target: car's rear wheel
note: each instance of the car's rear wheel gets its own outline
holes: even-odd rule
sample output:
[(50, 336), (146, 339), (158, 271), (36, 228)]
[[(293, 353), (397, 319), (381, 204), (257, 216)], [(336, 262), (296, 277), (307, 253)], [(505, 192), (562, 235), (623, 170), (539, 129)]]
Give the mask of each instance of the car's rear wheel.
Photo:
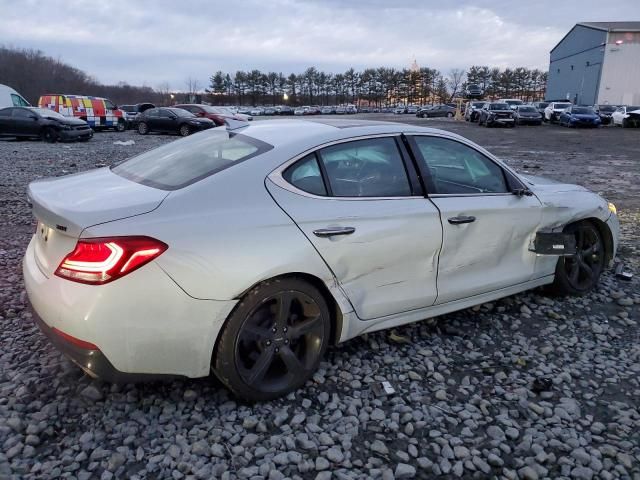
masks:
[(313, 286), (299, 278), (282, 278), (261, 283), (247, 293), (233, 311), (221, 331), (218, 344), (212, 360), (212, 368), (218, 378), (238, 397), (251, 401), (262, 401), (280, 397), (302, 386), (316, 370), (326, 350), (330, 335), (330, 320), (328, 306), (322, 294)]
[(58, 134), (54, 129), (50, 127), (46, 127), (41, 133), (41, 138), (44, 142), (51, 143), (55, 143), (58, 139)]
[(189, 126), (189, 125), (184, 124), (179, 128), (179, 132), (181, 136), (185, 137), (191, 134), (191, 130)]
[(144, 135), (148, 134), (149, 133), (149, 129), (148, 125), (144, 122), (139, 122), (137, 129), (139, 134)]
[(452, 118), (454, 115), (453, 113), (449, 112), (448, 111), (447, 116), (448, 118)]
[(564, 256), (559, 258), (556, 268), (554, 283), (549, 287), (552, 293), (563, 295), (582, 295), (589, 292), (595, 287), (604, 268), (606, 259), (606, 254), (602, 237), (598, 229), (590, 222), (586, 221), (570, 225), (565, 229), (565, 233), (570, 233), (575, 236), (577, 253), (572, 256)]
[(119, 132), (124, 132), (127, 128), (127, 126), (124, 120), (120, 119), (121, 120), (118, 120), (116, 127), (116, 131)]

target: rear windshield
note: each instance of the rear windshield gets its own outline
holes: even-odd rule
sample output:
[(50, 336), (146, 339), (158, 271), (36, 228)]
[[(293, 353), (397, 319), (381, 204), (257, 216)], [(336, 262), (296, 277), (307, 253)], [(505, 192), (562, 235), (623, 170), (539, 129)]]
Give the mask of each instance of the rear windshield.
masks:
[(119, 109), (126, 112), (130, 112), (131, 113), (136, 112), (136, 106), (134, 105), (120, 105)]
[(141, 184), (164, 190), (177, 190), (239, 163), (272, 149), (273, 146), (248, 136), (221, 129), (212, 129), (146, 152), (130, 159), (112, 168), (113, 172), (123, 177)]
[(533, 108), (535, 107), (527, 106), (520, 106), (518, 109), (519, 112), (536, 112), (537, 114), (537, 109)]
[(556, 109), (565, 109), (571, 106), (573, 104), (569, 103), (555, 103), (553, 108)]
[(636, 110), (640, 110), (640, 106), (629, 106), (626, 108), (627, 112), (635, 111)]
[(588, 107), (573, 107), (571, 111), (571, 113), (578, 114), (593, 114), (594, 112), (592, 108)]
[(612, 105), (602, 105), (598, 107), (600, 112), (614, 112), (616, 109), (616, 107)]
[(510, 110), (510, 108), (508, 104), (506, 103), (498, 103), (494, 104), (490, 104), (489, 107), (490, 110)]

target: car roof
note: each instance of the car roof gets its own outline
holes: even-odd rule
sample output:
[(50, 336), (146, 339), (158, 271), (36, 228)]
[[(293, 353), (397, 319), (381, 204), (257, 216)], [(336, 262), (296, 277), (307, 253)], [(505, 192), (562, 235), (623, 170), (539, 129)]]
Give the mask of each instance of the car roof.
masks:
[(352, 119), (272, 119), (252, 122), (246, 126), (234, 129), (234, 132), (252, 137), (277, 147), (298, 145), (302, 150), (312, 148), (330, 141), (370, 135), (402, 133), (421, 133), (444, 134), (451, 137), (463, 138), (455, 134), (441, 130), (393, 122)]

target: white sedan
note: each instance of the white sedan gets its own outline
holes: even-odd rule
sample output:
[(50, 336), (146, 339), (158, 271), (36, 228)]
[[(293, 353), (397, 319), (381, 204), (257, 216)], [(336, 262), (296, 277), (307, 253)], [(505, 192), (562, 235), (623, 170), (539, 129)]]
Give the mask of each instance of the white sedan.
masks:
[(620, 106), (613, 112), (611, 116), (612, 120), (612, 124), (615, 126), (628, 127), (633, 126), (640, 127), (640, 106)]
[(614, 206), (585, 188), (519, 174), (481, 147), (450, 132), (393, 123), (319, 119), (263, 121), (234, 129), (215, 128), (149, 151), (111, 168), (32, 182), (27, 190), (38, 225), (23, 261), (24, 280), (36, 322), (58, 348), (89, 374), (110, 381), (129, 381), (160, 375), (200, 377), (215, 373), (236, 396), (252, 400), (272, 399), (300, 387), (314, 373), (328, 345), (343, 342), (360, 334), (413, 322), (546, 285), (557, 293), (581, 295), (591, 290), (617, 250), (618, 222)]

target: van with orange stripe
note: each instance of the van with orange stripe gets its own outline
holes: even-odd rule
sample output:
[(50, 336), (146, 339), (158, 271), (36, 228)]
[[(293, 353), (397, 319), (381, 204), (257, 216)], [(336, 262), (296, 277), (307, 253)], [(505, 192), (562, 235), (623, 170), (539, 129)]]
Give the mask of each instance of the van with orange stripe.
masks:
[(106, 98), (89, 96), (54, 94), (47, 94), (39, 97), (38, 106), (41, 108), (47, 108), (66, 116), (79, 118), (86, 121), (94, 130), (109, 129), (114, 129), (122, 133), (126, 128), (126, 123), (123, 112), (112, 102)]

